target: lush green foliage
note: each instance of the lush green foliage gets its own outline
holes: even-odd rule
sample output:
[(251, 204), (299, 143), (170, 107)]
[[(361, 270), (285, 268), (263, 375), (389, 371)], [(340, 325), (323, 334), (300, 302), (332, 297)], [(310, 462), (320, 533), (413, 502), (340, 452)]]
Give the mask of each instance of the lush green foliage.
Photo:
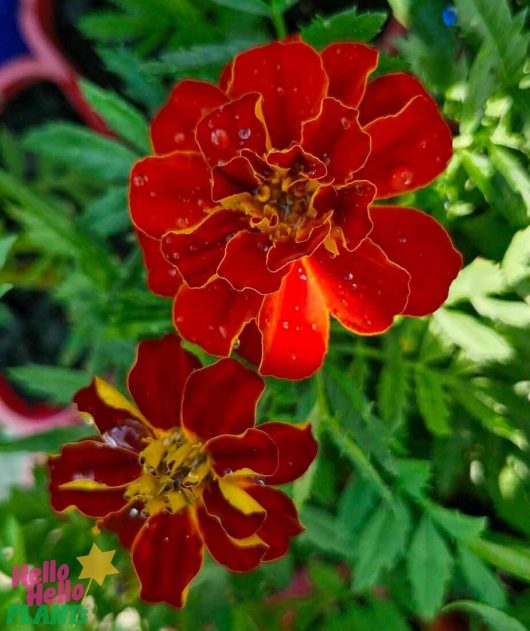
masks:
[[(187, 608), (183, 612), (139, 603), (126, 552), (117, 555), (122, 575), (94, 592), (94, 630), (103, 618), (133, 606), (141, 615), (144, 628), (176, 627), (195, 631), (207, 624), (220, 631), (294, 630), (412, 631), (444, 610), (458, 610), (498, 631), (523, 631), (530, 626), (530, 180), (530, 84), (527, 53), (530, 36), (523, 12), (503, 0), (456, 0), (457, 24), (444, 25), (444, 0), (389, 0), (390, 7), (409, 27), (408, 35), (397, 42), (399, 56), (383, 58), (383, 67), (409, 69), (421, 77), (455, 127), (455, 155), (445, 175), (428, 188), (403, 199), (403, 203), (425, 209), (446, 225), (466, 259), (466, 267), (454, 284), (447, 304), (430, 318), (401, 321), (385, 336), (363, 339), (334, 327), (327, 364), (317, 377), (302, 383), (270, 381), (259, 412), (262, 419), (312, 420), (322, 446), (317, 461), (291, 491), (307, 529), (287, 558), (247, 576), (232, 575), (209, 563), (193, 587)], [(113, 0), (111, 8), (86, 15), (80, 25), (120, 84), (119, 93), (85, 82), (83, 92), (117, 137), (104, 138), (75, 123), (54, 120), (14, 138), (5, 128), (0, 135), (0, 195), (5, 215), (0, 241), (0, 294), (34, 288), (47, 293), (65, 312), (68, 328), (56, 366), (29, 365), (8, 369), (8, 376), (28, 393), (62, 404), (94, 374), (113, 375), (121, 387), (138, 339), (171, 331), (170, 303), (147, 292), (140, 257), (128, 220), (126, 196), (129, 168), (148, 146), (147, 122), (176, 80), (186, 76), (215, 79), (222, 65), (238, 50), (286, 33), (284, 13), (297, 3), (292, 0)], [(33, 488), (14, 491), (0, 506), (0, 570), (8, 575), (12, 563), (53, 558), (69, 561), (86, 552), (93, 537), (89, 522), (73, 513), (58, 518), (49, 509), (43, 475), (38, 466)], [(385, 22), (382, 13), (365, 14), (351, 7), (338, 14), (299, 23), (303, 38), (318, 47), (339, 39), (373, 40)], [(50, 451), (86, 431), (77, 427), (17, 440), (3, 436), (0, 451)], [(310, 595), (287, 600), (271, 595), (287, 587), (295, 578), (313, 583)], [(2, 303), (0, 324), (10, 328), (14, 314)], [(0, 589), (0, 609), (17, 597), (15, 592)], [(38, 335), (47, 335), (44, 321)]]

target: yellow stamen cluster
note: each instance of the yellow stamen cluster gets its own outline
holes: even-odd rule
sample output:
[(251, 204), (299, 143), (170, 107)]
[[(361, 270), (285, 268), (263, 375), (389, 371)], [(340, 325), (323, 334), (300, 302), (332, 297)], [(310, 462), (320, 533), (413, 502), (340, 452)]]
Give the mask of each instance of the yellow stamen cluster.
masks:
[(189, 504), (194, 503), (201, 485), (210, 473), (210, 466), (202, 447), (202, 443), (191, 443), (180, 430), (174, 430), (151, 440), (147, 446), (140, 454), (139, 459), (144, 471), (142, 475), (128, 485), (125, 495), (128, 500), (138, 500), (144, 503), (144, 516), (157, 514), (163, 510), (174, 514)]

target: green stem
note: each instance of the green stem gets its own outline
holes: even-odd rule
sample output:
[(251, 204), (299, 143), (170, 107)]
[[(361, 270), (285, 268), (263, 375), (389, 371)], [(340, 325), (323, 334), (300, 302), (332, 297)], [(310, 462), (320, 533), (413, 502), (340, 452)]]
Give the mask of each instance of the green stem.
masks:
[(278, 39), (283, 39), (287, 36), (288, 32), (286, 22), (282, 10), (279, 8), (277, 0), (272, 0), (271, 7), (271, 17), (276, 33)]

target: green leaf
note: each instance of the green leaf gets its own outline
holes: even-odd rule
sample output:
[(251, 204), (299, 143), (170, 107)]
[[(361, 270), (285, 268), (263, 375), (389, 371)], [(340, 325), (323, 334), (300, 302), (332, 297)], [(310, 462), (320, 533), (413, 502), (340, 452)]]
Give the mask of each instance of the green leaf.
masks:
[(431, 466), (429, 462), (425, 460), (420, 460), (408, 458), (406, 459), (401, 459), (396, 462), (398, 472), (397, 477), (397, 483), (400, 489), (405, 493), (417, 499), (423, 499), (431, 478)]
[(454, 602), (444, 608), (443, 612), (463, 611), (476, 616), (482, 620), (494, 631), (529, 631), (526, 627), (516, 620), (505, 613), (487, 605), (471, 601), (463, 601)]
[(351, 537), (344, 524), (335, 518), (329, 513), (323, 510), (306, 504), (302, 509), (301, 514), (301, 519), (307, 529), (300, 538), (301, 542), (306, 541), (324, 551), (329, 552), (342, 558), (351, 559), (353, 555), (354, 548)]
[(130, 227), (130, 219), (127, 206), (127, 187), (114, 187), (108, 189), (102, 196), (95, 199), (86, 207), (82, 219), (82, 223), (87, 226), (89, 230), (106, 238), (128, 230)]
[(447, 584), (451, 576), (453, 563), (448, 546), (428, 516), (424, 515), (414, 535), (410, 546), (407, 565), (409, 580), (412, 587), (412, 596), (415, 603), (416, 609), (420, 616), (429, 619), (433, 618), (442, 605)]
[(493, 607), (502, 609), (507, 606), (507, 601), (506, 592), (496, 575), (474, 554), (464, 547), (459, 547), (459, 561), (461, 570), (464, 577), (474, 596), (483, 602)]
[(142, 113), (115, 93), (104, 89), (86, 80), (81, 80), (81, 86), (84, 96), (92, 107), (101, 117), (111, 130), (142, 152), (147, 154), (150, 149), (148, 124)]
[(249, 14), (262, 16), (271, 17), (271, 10), (269, 5), (262, 0), (211, 0), (216, 4)]
[(26, 562), (26, 548), (22, 529), (16, 518), (10, 514), (3, 518), (0, 527), (0, 570), (11, 577), (13, 566), (20, 566)]
[(460, 271), (460, 272), (451, 286), (449, 296), (446, 305), (452, 305), (460, 301), (468, 300), (472, 297), (501, 293), (505, 290), (507, 284), (500, 266), (495, 262), (478, 257)]
[(18, 237), (17, 235), (6, 235), (0, 238), (0, 269), (2, 269), (6, 262), (9, 253), (11, 249)]
[(473, 542), (469, 547), (475, 554), (485, 561), (498, 568), (530, 583), (530, 549), (516, 545), (510, 546), (490, 541), (483, 538)]
[(518, 231), (514, 236), (507, 250), (502, 263), (502, 268), (508, 282), (512, 288), (524, 294), (530, 295), (530, 226), (522, 230)]
[(26, 149), (45, 159), (93, 177), (97, 177), (106, 182), (117, 180), (126, 181), (133, 163), (136, 159), (136, 154), (121, 144), (97, 134), (79, 125), (64, 122), (49, 123), (44, 126), (29, 131), (24, 138), (23, 144)]
[(489, 152), (492, 164), (503, 176), (513, 191), (519, 194), (526, 210), (527, 217), (530, 218), (530, 177), (528, 173), (528, 169), (523, 167), (519, 161), (512, 152), (499, 146), (494, 145), (490, 145)]
[(406, 419), (407, 396), (409, 388), (409, 374), (405, 367), (397, 335), (390, 333), (384, 339), (385, 362), (379, 380), (377, 394), (378, 408), (382, 419), (392, 427), (400, 426)]
[(56, 403), (69, 403), (77, 391), (87, 385), (91, 379), (90, 375), (81, 371), (55, 366), (47, 366), (32, 364), (8, 369), (7, 374), (12, 380), (31, 394), (45, 396), (47, 399)]
[(499, 334), (470, 315), (440, 308), (434, 315), (435, 321), (445, 335), (455, 344), (461, 348), (467, 358), (478, 363), (497, 362), (507, 362), (513, 355), (513, 350), (508, 342)]
[(498, 57), (494, 47), (487, 41), (481, 48), (475, 58), (469, 74), (467, 85), (467, 90), (462, 108), (461, 125), (461, 134), (472, 134), (478, 126), (483, 116), (487, 100), (494, 92), (497, 87), (497, 75)]
[(508, 300), (502, 300), (486, 297), (477, 297), (472, 300), (472, 304), (478, 313), (483, 316), (510, 326), (525, 328), (530, 325), (530, 305), (523, 302), (519, 302)]
[(357, 561), (355, 565), (353, 587), (355, 591), (364, 591), (376, 584), (382, 572), (392, 568), (404, 550), (411, 524), (410, 514), (404, 503), (397, 499), (391, 507), (382, 503), (367, 522), (365, 527), (359, 535), (357, 546), (358, 552)]
[(427, 510), (430, 516), (436, 524), (452, 537), (459, 541), (471, 542), (479, 538), (488, 523), (485, 518), (472, 517), (455, 510), (451, 510), (435, 504), (427, 504)]
[(302, 38), (310, 44), (318, 48), (322, 48), (335, 41), (356, 41), (369, 42), (379, 34), (387, 18), (387, 14), (383, 12), (374, 12), (357, 14), (356, 6), (327, 17), (317, 16), (310, 24), (301, 30)]
[(447, 403), (447, 399), (443, 384), (437, 374), (422, 366), (417, 366), (414, 374), (415, 378), (416, 396), (419, 411), (424, 420), (427, 427), (431, 433), (440, 436), (447, 435), (451, 432), (450, 417), (450, 412)]
[(387, 0), (390, 6), (395, 17), (402, 25), (407, 26), (408, 24), (411, 5), (411, 0)]
[(54, 453), (59, 451), (62, 445), (73, 442), (86, 437), (95, 435), (93, 428), (87, 425), (64, 427), (59, 427), (46, 432), (42, 432), (19, 438), (8, 437), (0, 435), (0, 452), (30, 452), (35, 453), (39, 452), (50, 453)]
[(356, 533), (365, 522), (372, 509), (379, 498), (377, 490), (371, 482), (353, 473), (341, 496), (338, 503), (338, 510), (337, 517), (339, 521), (343, 523), (349, 533)]
[(488, 42), (494, 47), (497, 53), (503, 74), (507, 84), (512, 84), (518, 81), (525, 59), (528, 46), (528, 34), (522, 34), (522, 20), (515, 18), (511, 15), (509, 6), (506, 0), (460, 0), (455, 0), (456, 7), (458, 12), (460, 24), (468, 29), (476, 31)]

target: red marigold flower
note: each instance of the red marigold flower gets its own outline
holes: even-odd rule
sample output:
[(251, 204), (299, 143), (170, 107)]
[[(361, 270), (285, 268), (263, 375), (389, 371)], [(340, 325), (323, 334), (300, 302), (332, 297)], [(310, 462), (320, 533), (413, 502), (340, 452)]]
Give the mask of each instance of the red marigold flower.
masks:
[(204, 545), (215, 560), (237, 573), (255, 569), (260, 563), (277, 559), (286, 553), (291, 538), (303, 531), (292, 500), (273, 486), (290, 482), (302, 475), (316, 456), (317, 446), (308, 424), (296, 426), (279, 422), (266, 422), (254, 428), (256, 404), (264, 388), (262, 379), (233, 359), (224, 359), (202, 369), (196, 357), (182, 349), (179, 339), (171, 334), (160, 340), (142, 342), (128, 380), (128, 387), (136, 406), (107, 383), (97, 378), (74, 397), (79, 410), (92, 418), (100, 436), (64, 446), (60, 454), (49, 458), (51, 503), (56, 511), (63, 511), (72, 506), (88, 516), (97, 519), (100, 526), (116, 532), (123, 544), (131, 549), (132, 560), (141, 584), (141, 598), (151, 602), (166, 602), (177, 607), (183, 606), (189, 585), (202, 566)]
[[(372, 203), (424, 187), (443, 171), (452, 154), (451, 134), (435, 103), (415, 77), (399, 72), (368, 79), (378, 62), (378, 51), (363, 44), (334, 43), (320, 53), (297, 39), (265, 45), (239, 54), (224, 72), (219, 86), (199, 81), (181, 81), (152, 123), (151, 134), (155, 155), (136, 163), (131, 176), (130, 212), (144, 248), (151, 290), (174, 296), (174, 324), (181, 335), (214, 355), (229, 356), (239, 337), (240, 353), (259, 362), (261, 373), (292, 379), (306, 378), (320, 367), (328, 344), (329, 313), (349, 329), (362, 335), (386, 331), (397, 315), (424, 316), (441, 306), (462, 262), (445, 229), (430, 216), (415, 209)], [(168, 264), (179, 270), (179, 280), (167, 283)]]

